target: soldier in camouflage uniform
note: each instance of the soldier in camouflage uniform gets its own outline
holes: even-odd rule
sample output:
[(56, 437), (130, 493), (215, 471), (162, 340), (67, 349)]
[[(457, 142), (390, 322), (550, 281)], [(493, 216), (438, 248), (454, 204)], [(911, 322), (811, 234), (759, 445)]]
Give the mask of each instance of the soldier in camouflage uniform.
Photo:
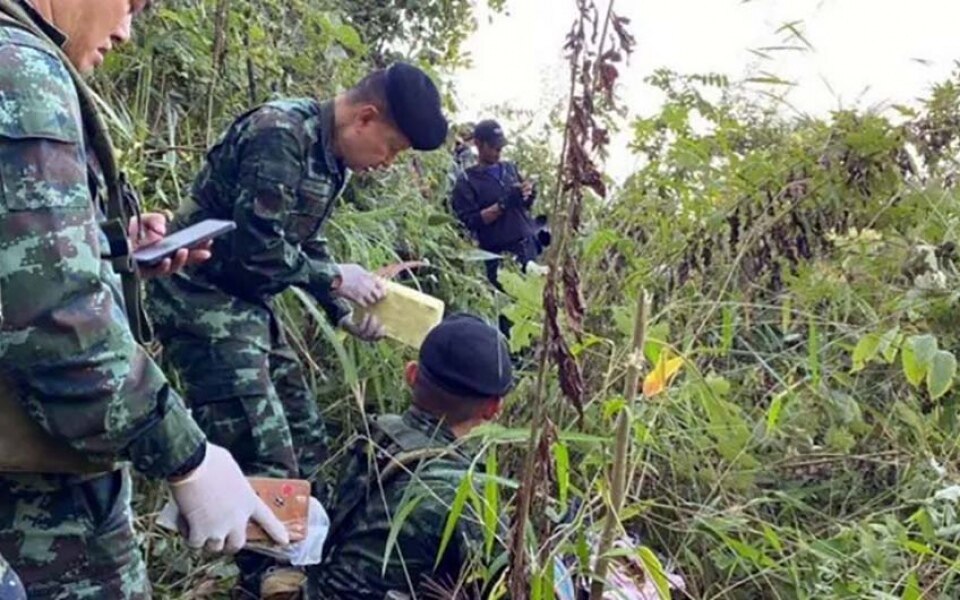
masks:
[[(451, 539), (439, 557), (444, 531), (458, 488), (477, 460), (471, 449), (459, 440), (476, 427), (495, 418), (514, 383), (507, 344), (497, 329), (470, 315), (452, 315), (431, 331), (421, 347), (419, 362), (408, 365), (404, 375), (413, 392), (412, 406), (404, 415), (382, 415), (369, 421), (370, 435), (355, 444), (338, 489), (322, 564), (310, 569), (308, 597), (315, 600), (381, 600), (391, 593), (421, 597), (430, 581), (450, 588), (460, 582), (462, 591), (484, 589), (489, 582), (478, 581), (483, 565), (492, 563), (503, 551), (502, 543), (495, 543), (489, 555), (483, 555), (484, 529), (470, 502), (466, 502)], [(387, 543), (396, 519), (402, 519), (396, 541), (384, 565)], [(483, 466), (472, 476), (477, 483), (482, 478)], [(502, 540), (502, 527), (494, 541)]]
[[(230, 449), (248, 475), (315, 478), (324, 454), (325, 435), (316, 400), (295, 353), (286, 342), (273, 307), (273, 297), (293, 285), (313, 296), (331, 322), (363, 340), (382, 338), (382, 327), (372, 315), (355, 324), (347, 300), (365, 307), (383, 298), (382, 282), (356, 264), (337, 264), (329, 253), (321, 230), (346, 182), (349, 170), (364, 171), (387, 166), (405, 149), (430, 150), (442, 145), (447, 129), (436, 87), (421, 70), (402, 63), (374, 72), (333, 100), (294, 99), (270, 102), (238, 117), (212, 149), (194, 184), (191, 199), (178, 211), (177, 228), (212, 218), (235, 220), (238, 229), (215, 240), (212, 260), (173, 277), (151, 282), (149, 308), (166, 357), (179, 373), (197, 420), (211, 440)], [(245, 567), (246, 559), (240, 561), (247, 593), (258, 594), (260, 568)], [(251, 563), (263, 560), (247, 555)]]
[[(247, 521), (253, 516), (281, 543), (288, 539), (282, 525), (258, 498), (227, 451), (206, 443), (204, 435), (156, 365), (135, 340), (125, 309), (134, 308), (113, 265), (129, 264), (128, 222), (121, 209), (121, 183), (109, 139), (80, 74), (98, 66), (112, 46), (129, 39), (131, 21), (147, 2), (124, 0), (0, 0), (0, 321), (0, 552), (21, 578), (30, 598), (149, 598), (150, 591), (142, 558), (138, 550), (130, 507), (131, 481), (125, 461), (147, 477), (170, 480), (173, 496), (190, 527), (190, 546), (235, 550), (244, 544)], [(129, 225), (149, 229), (139, 246), (163, 237), (165, 220), (161, 215), (144, 215)], [(189, 259), (186, 250), (160, 267), (156, 275), (181, 267)]]

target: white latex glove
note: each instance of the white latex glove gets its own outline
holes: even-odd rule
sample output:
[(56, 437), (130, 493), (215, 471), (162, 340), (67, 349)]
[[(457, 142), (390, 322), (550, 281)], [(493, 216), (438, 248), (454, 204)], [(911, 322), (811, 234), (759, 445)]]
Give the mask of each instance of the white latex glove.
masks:
[(339, 296), (351, 301), (364, 308), (382, 300), (386, 294), (385, 287), (380, 279), (359, 265), (355, 264), (340, 264), (340, 282), (334, 293)]
[(524, 267), (526, 274), (535, 277), (541, 277), (549, 273), (549, 267), (532, 261), (528, 261)]
[(261, 526), (274, 541), (281, 545), (289, 545), (289, 534), (282, 523), (256, 494), (230, 453), (224, 448), (208, 443), (204, 460), (198, 468), (183, 479), (169, 482), (172, 494), (181, 514), (188, 526), (187, 545), (193, 548), (205, 548), (209, 551), (235, 553), (246, 544), (246, 530), (248, 522), (252, 520)]
[(369, 314), (365, 315), (359, 323), (354, 323), (352, 314), (343, 318), (340, 323), (340, 327), (355, 337), (364, 341), (377, 341), (384, 338), (386, 334), (385, 328), (376, 316)]

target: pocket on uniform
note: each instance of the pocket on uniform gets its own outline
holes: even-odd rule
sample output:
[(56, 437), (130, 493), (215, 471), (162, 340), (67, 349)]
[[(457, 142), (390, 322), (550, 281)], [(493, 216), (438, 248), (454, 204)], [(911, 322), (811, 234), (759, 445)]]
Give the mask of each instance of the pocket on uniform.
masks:
[(50, 137), (33, 136), (13, 139), (0, 137), (0, 196), (6, 209), (10, 211), (75, 208), (84, 209), (90, 206), (90, 191), (83, 151), (79, 144)]
[(294, 243), (302, 243), (312, 238), (320, 228), (329, 211), (331, 202), (332, 188), (330, 181), (323, 177), (303, 177), (298, 187), (294, 206), (287, 217), (285, 229)]

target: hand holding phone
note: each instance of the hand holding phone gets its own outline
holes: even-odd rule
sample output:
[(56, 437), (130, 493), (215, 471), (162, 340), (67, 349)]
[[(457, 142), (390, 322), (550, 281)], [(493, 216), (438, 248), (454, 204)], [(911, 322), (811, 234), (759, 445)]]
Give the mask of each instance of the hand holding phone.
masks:
[(172, 256), (180, 249), (190, 249), (201, 245), (236, 228), (236, 224), (232, 221), (209, 219), (190, 226), (147, 246), (140, 248), (134, 252), (133, 257), (140, 267), (153, 267)]

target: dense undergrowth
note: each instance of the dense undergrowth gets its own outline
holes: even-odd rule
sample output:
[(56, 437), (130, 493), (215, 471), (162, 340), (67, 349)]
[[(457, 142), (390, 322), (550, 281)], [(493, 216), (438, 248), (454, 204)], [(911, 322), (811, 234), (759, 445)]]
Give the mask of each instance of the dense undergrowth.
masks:
[[(537, 488), (549, 496), (528, 529), (535, 582), (549, 555), (577, 556), (582, 567), (609, 497), (608, 476), (613, 425), (619, 410), (632, 411), (628, 503), (618, 516), (623, 528), (688, 582), (677, 598), (957, 598), (960, 543), (957, 394), (952, 387), (960, 341), (957, 256), (960, 230), (960, 192), (955, 187), (960, 120), (960, 76), (935, 88), (926, 101), (885, 114), (854, 110), (817, 117), (783, 117), (776, 101), (718, 75), (687, 77), (660, 71), (648, 81), (667, 98), (659, 114), (633, 122), (634, 147), (646, 165), (603, 201), (588, 195), (581, 235), (571, 242), (579, 267), (586, 310), (583, 333), (571, 347), (584, 373), (585, 409), (582, 422), (551, 376), (545, 390), (551, 450), (542, 457), (548, 478)], [(438, 28), (431, 48), (408, 48), (375, 27), (389, 20), (318, 1), (166, 0), (139, 27), (137, 47), (110, 62), (97, 84), (112, 109), (124, 161), (151, 207), (175, 207), (186, 192), (206, 146), (234, 115), (271, 96), (333, 93), (401, 47), (440, 73), (461, 64), (462, 4), (417, 2)], [(468, 309), (493, 319), (501, 308), (516, 322), (512, 344), (533, 359), (539, 349), (543, 280), (504, 275), (510, 298), (492, 294), (446, 206), (450, 158), (441, 151), (397, 166), (387, 173), (355, 181), (328, 230), (336, 257), (374, 267), (412, 258), (430, 261), (409, 281), (444, 299), (451, 309)], [(307, 361), (323, 412), (341, 437), (356, 429), (363, 411), (399, 411), (406, 405), (399, 367), (413, 356), (394, 344), (360, 345), (313, 318), (317, 308), (302, 294), (288, 293), (280, 303), (294, 343)], [(227, 562), (191, 554), (151, 524), (161, 499), (154, 487), (142, 482), (136, 504), (158, 596), (189, 597), (224, 594), (233, 570)], [(502, 475), (485, 495), (496, 499), (505, 524), (514, 512), (535, 386), (532, 367), (484, 446)], [(639, 291), (652, 296), (642, 372), (681, 357), (678, 373), (638, 398), (621, 397), (628, 367), (639, 359), (629, 349)], [(549, 185), (557, 164), (544, 135), (530, 130), (514, 150), (525, 169)], [(371, 50), (359, 32), (379, 40)]]

